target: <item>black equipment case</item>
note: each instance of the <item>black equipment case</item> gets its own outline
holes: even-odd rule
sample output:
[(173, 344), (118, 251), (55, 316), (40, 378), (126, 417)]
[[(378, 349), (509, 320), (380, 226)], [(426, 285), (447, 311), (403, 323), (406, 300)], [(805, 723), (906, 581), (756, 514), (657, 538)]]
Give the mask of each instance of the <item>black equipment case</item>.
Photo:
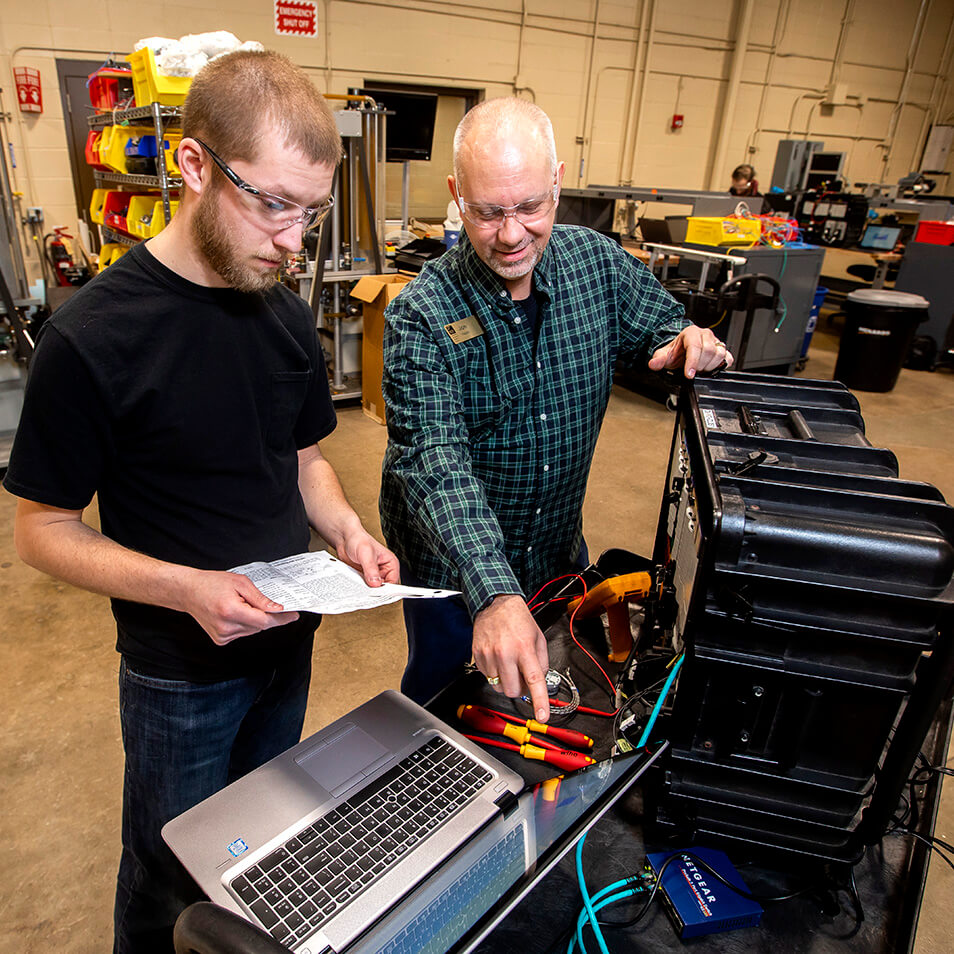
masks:
[(954, 583), (954, 511), (931, 485), (900, 480), (895, 454), (869, 444), (856, 398), (839, 383), (742, 373), (728, 373), (682, 387), (653, 561), (662, 571), (661, 596), (650, 608), (637, 650), (658, 639), (686, 652), (669, 720), (670, 751), (647, 793), (649, 810), (665, 833), (701, 840), (733, 840), (825, 859), (851, 861), (883, 837), (923, 739), (954, 677)]

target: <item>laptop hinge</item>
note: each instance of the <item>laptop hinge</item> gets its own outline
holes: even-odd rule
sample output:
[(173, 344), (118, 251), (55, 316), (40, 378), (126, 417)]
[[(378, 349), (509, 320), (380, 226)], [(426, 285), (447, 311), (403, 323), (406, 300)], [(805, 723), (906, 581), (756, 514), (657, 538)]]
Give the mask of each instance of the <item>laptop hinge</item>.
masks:
[(494, 804), (500, 809), (504, 818), (509, 817), (518, 804), (518, 799), (513, 793), (508, 790), (504, 792), (494, 800)]

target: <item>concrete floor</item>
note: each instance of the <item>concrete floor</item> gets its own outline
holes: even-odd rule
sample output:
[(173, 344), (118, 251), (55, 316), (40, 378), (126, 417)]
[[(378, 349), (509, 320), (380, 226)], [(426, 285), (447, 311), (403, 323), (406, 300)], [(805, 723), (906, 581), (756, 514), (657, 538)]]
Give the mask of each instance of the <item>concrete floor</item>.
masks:
[[(25, 953), (55, 950), (65, 954), (107, 951), (110, 947), (113, 880), (118, 857), (122, 755), (116, 706), (118, 661), (108, 601), (44, 577), (19, 563), (12, 545), (14, 499), (0, 493), (0, 599), (5, 608), (0, 626), (0, 665), (8, 680), (0, 733), (0, 841), (7, 855), (0, 874), (0, 950)], [(673, 424), (672, 414), (641, 397), (617, 388), (600, 439), (585, 508), (586, 534), (592, 554), (614, 545), (650, 555)], [(397, 686), (404, 659), (404, 636), (398, 605), (325, 621), (319, 631), (306, 733), (311, 732), (383, 688)], [(872, 443), (895, 450), (903, 477), (933, 483), (954, 503), (954, 374), (904, 371), (897, 387), (889, 394), (858, 393)], [(323, 446), (366, 525), (378, 533), (376, 500), (386, 432), (355, 407), (340, 408), (338, 430)], [(940, 954), (954, 950), (954, 871), (936, 859), (932, 866), (918, 933), (917, 954)], [(805, 376), (831, 379), (838, 342), (837, 333), (823, 323), (814, 338)], [(949, 784), (936, 833), (944, 839), (954, 838), (954, 787)]]

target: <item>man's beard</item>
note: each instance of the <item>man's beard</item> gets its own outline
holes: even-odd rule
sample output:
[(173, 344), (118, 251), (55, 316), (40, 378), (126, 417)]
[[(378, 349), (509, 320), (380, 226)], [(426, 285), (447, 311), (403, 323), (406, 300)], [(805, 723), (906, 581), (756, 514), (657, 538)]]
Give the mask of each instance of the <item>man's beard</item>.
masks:
[(206, 191), (201, 195), (192, 220), (193, 235), (200, 251), (214, 271), (231, 287), (242, 292), (262, 292), (267, 290), (277, 281), (279, 267), (284, 263), (284, 259), (275, 263), (275, 272), (261, 272), (239, 258), (227, 228), (221, 226), (217, 207), (213, 200), (215, 189)]

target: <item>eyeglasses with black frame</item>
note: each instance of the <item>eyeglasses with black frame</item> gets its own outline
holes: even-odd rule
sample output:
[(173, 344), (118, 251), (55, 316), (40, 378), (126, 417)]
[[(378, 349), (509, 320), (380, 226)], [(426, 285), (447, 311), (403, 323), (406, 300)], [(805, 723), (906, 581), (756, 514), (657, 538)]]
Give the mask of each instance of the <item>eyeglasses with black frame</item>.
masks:
[(192, 137), (206, 152), (225, 177), (239, 189), (259, 200), (256, 207), (260, 210), (264, 222), (277, 231), (281, 231), (300, 223), (304, 232), (318, 228), (334, 206), (334, 197), (330, 196), (322, 206), (315, 208), (306, 208), (289, 199), (258, 188), (245, 181), (218, 156), (213, 149), (200, 139)]
[(483, 229), (500, 229), (508, 217), (512, 217), (522, 225), (534, 224), (547, 216), (555, 207), (559, 194), (559, 183), (555, 182), (551, 190), (544, 195), (528, 199), (515, 205), (506, 207), (468, 202), (461, 197), (455, 186), (455, 191), (461, 215), (477, 227)]

